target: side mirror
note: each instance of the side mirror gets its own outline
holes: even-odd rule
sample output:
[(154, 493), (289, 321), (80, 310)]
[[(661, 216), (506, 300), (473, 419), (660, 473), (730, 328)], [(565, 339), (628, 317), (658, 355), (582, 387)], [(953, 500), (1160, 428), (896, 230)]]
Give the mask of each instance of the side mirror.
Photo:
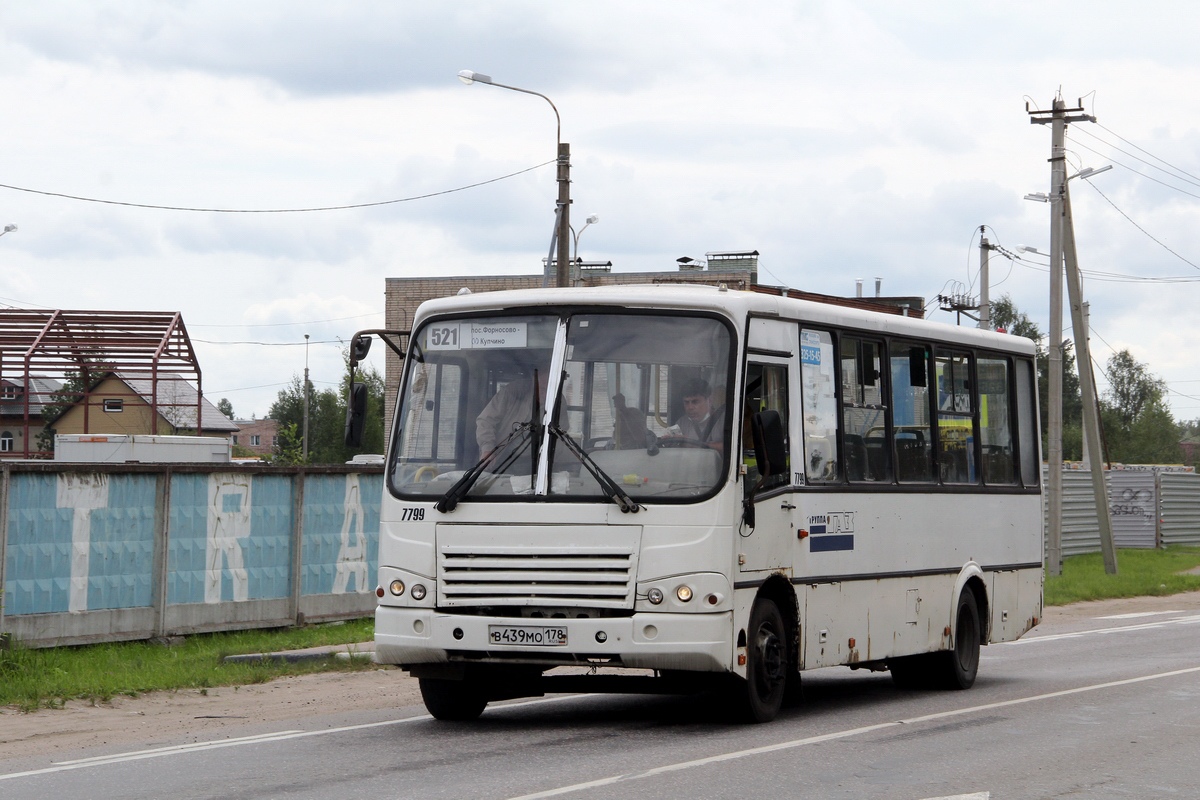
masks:
[(767, 479), (786, 475), (788, 470), (786, 446), (781, 416), (778, 411), (769, 409), (754, 414), (751, 420), (751, 426), (756, 458), (761, 478), (766, 482)]
[(344, 439), (346, 446), (356, 448), (361, 445), (367, 408), (368, 393), (366, 384), (352, 382), (347, 400), (347, 406)]
[(372, 339), (370, 335), (359, 335), (354, 338), (351, 344), (351, 357), (353, 361), (360, 362), (365, 359), (369, 352), (372, 344)]

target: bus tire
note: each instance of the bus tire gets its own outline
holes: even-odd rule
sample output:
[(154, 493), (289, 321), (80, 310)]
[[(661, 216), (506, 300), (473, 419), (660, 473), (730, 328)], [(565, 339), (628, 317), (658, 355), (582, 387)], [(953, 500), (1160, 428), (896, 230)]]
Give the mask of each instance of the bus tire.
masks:
[(473, 682), (465, 680), (454, 680), (419, 678), (419, 685), (424, 704), (431, 715), (436, 719), (446, 721), (473, 721), (481, 715), (487, 704), (487, 698), (478, 690)]
[(774, 601), (759, 597), (752, 608), (747, 633), (747, 666), (746, 679), (738, 684), (740, 713), (745, 721), (756, 723), (769, 722), (775, 718), (783, 705), (790, 669), (788, 653), (788, 639), (782, 615)]
[(977, 604), (973, 591), (964, 587), (958, 600), (955, 627), (954, 648), (941, 654), (943, 661), (938, 675), (941, 688), (963, 690), (971, 688), (976, 678), (980, 659), (981, 629)]

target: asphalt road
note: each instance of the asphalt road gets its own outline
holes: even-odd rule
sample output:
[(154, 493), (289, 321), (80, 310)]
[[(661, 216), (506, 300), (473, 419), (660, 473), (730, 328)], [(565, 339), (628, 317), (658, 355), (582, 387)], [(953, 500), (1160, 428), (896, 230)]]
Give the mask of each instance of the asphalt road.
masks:
[(568, 696), (495, 704), (474, 724), (451, 724), (432, 721), (419, 706), (347, 716), (337, 726), (294, 724), (244, 739), (228, 739), (61, 761), (13, 772), (0, 763), (0, 798), (24, 798), (422, 798), (716, 798), (739, 797), (820, 798), (1127, 798), (1200, 796), (1200, 612), (1170, 608), (1136, 616), (1073, 619), (1039, 629), (1019, 642), (985, 648), (977, 685), (967, 692), (902, 691), (893, 687), (888, 675), (833, 669), (805, 673), (805, 702), (766, 726), (726, 724), (701, 697)]

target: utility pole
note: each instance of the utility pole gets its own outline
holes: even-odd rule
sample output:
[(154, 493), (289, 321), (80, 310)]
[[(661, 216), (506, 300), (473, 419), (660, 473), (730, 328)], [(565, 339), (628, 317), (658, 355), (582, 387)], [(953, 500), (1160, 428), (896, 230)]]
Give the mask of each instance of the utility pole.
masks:
[(980, 229), (981, 238), (980, 245), (980, 270), (981, 280), (978, 328), (986, 330), (992, 330), (990, 311), (989, 278), (989, 252), (993, 247), (985, 236), (985, 226), (981, 224)]
[(559, 209), (558, 222), (556, 268), (556, 286), (561, 287), (571, 286), (571, 271), (570, 256), (571, 230), (569, 212), (571, 202), (570, 195), (570, 144), (561, 141), (558, 145), (557, 160), (557, 176), (559, 187), (558, 205)]
[(1084, 308), (1068, 185), (1064, 184), (1063, 201), (1065, 224), (1064, 251), (1068, 290), (1076, 349), (1076, 355), (1082, 400), (1083, 434), (1092, 480), (1100, 542), (1107, 574), (1117, 575), (1118, 567), (1110, 511), (1104, 477), (1099, 421), (1099, 411), (1091, 367), (1090, 345)]
[[(1082, 103), (1069, 110), (1060, 96), (1055, 98), (1051, 111), (1029, 111), (1031, 124), (1050, 124), (1052, 133), (1050, 206), (1051, 212), (1049, 370), (1047, 481), (1048, 522), (1047, 541), (1048, 573), (1059, 576), (1062, 568), (1062, 483), (1063, 461), (1062, 449), (1063, 409), (1062, 382), (1063, 373), (1062, 306), (1063, 301), (1064, 249), (1069, 249), (1068, 271), (1071, 283), (1072, 315), (1076, 339), (1077, 357), (1085, 408), (1091, 407), (1095, 411), (1095, 393), (1090, 371), (1086, 330), (1081, 340), (1082, 308), (1076, 309), (1081, 300), (1073, 228), (1070, 223), (1065, 156), (1065, 134), (1068, 123), (1084, 121), (1095, 122), (1095, 117), (1083, 113)], [(1102, 547), (1105, 551), (1106, 569), (1111, 574), (1116, 572), (1114, 549), (1110, 570), (1107, 550), (1112, 547), (1111, 523), (1100, 458), (1098, 414), (1093, 431), (1085, 430), (1085, 436), (1092, 438), (1090, 458), (1099, 466), (1093, 469), (1093, 480)], [(1069, 229), (1070, 237), (1064, 248), (1064, 232)], [(1082, 378), (1087, 371), (1086, 385)]]

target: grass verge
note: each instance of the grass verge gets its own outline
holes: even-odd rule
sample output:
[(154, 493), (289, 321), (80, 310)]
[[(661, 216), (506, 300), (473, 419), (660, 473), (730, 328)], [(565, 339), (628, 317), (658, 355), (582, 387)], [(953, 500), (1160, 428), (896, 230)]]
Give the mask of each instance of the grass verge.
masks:
[(1144, 596), (1163, 596), (1183, 592), (1200, 590), (1200, 575), (1183, 574), (1200, 565), (1200, 547), (1173, 546), (1162, 550), (1120, 549), (1117, 554), (1118, 575), (1105, 574), (1102, 554), (1097, 553), (1074, 556), (1064, 559), (1062, 575), (1045, 577), (1044, 600), (1046, 606), (1062, 605), (1079, 601)]
[(133, 696), (155, 690), (205, 689), (220, 686), (250, 685), (285, 676), (334, 671), (355, 671), (375, 667), (368, 659), (325, 659), (291, 664), (260, 661), (244, 663), (226, 663), (221, 660), (227, 655), (274, 652), (319, 646), (367, 642), (373, 637), (373, 620), (369, 618), (350, 622), (292, 628), (244, 631), (190, 636), (173, 645), (142, 641), (36, 649), (23, 648), (17, 643), (9, 650), (0, 650), (0, 706), (15, 706), (24, 711), (61, 707), (67, 700), (80, 699), (103, 702), (120, 695)]

